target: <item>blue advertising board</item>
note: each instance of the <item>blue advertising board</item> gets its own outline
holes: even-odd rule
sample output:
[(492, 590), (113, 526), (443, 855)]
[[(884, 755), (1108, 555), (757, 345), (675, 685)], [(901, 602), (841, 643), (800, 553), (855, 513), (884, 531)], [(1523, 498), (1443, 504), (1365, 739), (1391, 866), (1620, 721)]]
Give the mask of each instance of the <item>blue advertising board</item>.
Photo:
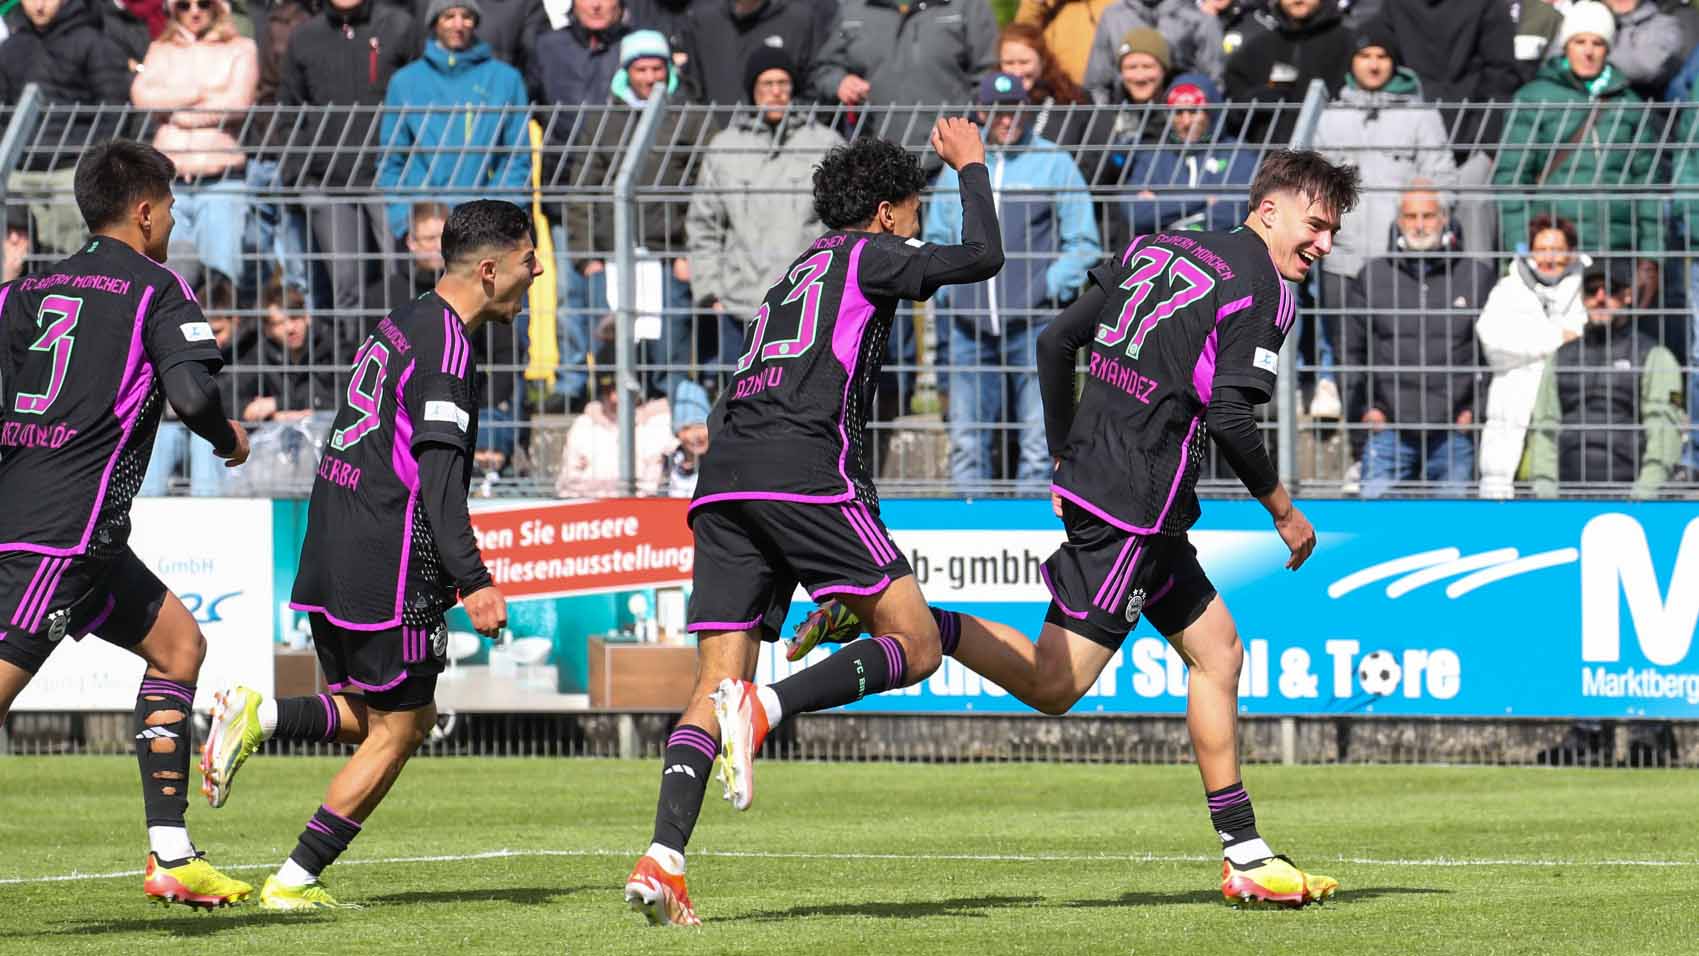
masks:
[[(1685, 503), (1407, 501), (1315, 501), (1301, 504), (1318, 531), (1318, 548), (1301, 571), (1285, 570), (1286, 551), (1262, 508), (1253, 501), (1210, 501), (1191, 536), (1201, 562), (1236, 618), (1247, 653), (1239, 693), (1246, 714), (1520, 717), (1699, 717), (1699, 651), (1693, 641), (1699, 617), (1699, 507)], [(1049, 599), (1038, 568), (1064, 537), (1046, 501), (886, 501), (882, 514), (931, 602), (1014, 625), (1037, 637)], [(1164, 639), (1142, 620), (1075, 712), (1177, 714), (1185, 710), (1186, 671)], [(950, 660), (939, 672), (914, 687), (868, 698), (849, 709), (872, 712), (1026, 713), (1028, 708)], [(775, 680), (792, 671), (779, 654), (763, 653), (758, 680)], [(792, 625), (811, 607), (804, 599), (792, 606)]]

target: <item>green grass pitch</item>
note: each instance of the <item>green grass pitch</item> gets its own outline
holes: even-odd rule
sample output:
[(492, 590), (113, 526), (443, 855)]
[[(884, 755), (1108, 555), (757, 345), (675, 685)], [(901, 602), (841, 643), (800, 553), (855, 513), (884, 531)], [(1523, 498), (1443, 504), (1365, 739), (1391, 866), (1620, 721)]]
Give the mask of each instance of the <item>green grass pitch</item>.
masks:
[[(0, 758), (0, 953), (51, 954), (171, 952), (260, 954), (529, 953), (999, 954), (1003, 953), (1610, 954), (1699, 953), (1699, 828), (1692, 822), (1699, 776), (1691, 772), (1379, 767), (1250, 767), (1246, 776), (1265, 836), (1304, 865), (1344, 882), (1336, 903), (1302, 910), (1232, 910), (1218, 898), (1215, 850), (1195, 769), (1175, 766), (763, 764), (753, 810), (734, 815), (713, 787), (694, 841), (690, 884), (703, 929), (651, 929), (622, 905), (622, 880), (649, 835), (658, 775), (655, 762), (576, 759), (428, 759), (414, 763), (326, 882), (363, 911), (270, 915), (252, 904), (209, 914), (145, 904), (137, 874), (144, 854), (136, 768), (129, 758)], [(245, 767), (228, 807), (212, 812), (197, 798), (188, 817), (198, 844), (220, 865), (256, 884), (287, 854), (336, 765), (333, 760), (259, 757)]]

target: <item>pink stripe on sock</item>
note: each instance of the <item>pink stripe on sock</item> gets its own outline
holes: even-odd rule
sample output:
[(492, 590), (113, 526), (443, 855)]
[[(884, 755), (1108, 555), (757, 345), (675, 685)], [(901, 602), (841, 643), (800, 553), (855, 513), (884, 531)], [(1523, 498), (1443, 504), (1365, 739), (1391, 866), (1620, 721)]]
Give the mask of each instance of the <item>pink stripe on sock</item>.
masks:
[(319, 699), (325, 710), (327, 724), (326, 741), (335, 740), (340, 728), (339, 712), (329, 694), (319, 694)]
[(331, 810), (328, 807), (321, 805), (320, 810), (328, 815), (349, 825), (357, 829), (361, 829), (361, 824)]

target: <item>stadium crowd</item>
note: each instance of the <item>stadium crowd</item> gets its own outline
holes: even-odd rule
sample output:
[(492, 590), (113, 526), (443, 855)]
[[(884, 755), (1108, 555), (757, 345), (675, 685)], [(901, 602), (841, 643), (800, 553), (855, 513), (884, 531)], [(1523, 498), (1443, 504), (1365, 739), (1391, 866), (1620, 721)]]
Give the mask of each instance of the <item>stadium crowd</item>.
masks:
[[(174, 266), (199, 293), (233, 369), (225, 401), (250, 423), (299, 423), (333, 408), (343, 370), (375, 318), (429, 287), (441, 265), (441, 224), (453, 204), (479, 195), (531, 203), (555, 260), (549, 311), (475, 342), (484, 380), (481, 464), (491, 476), (529, 467), (563, 494), (610, 493), (617, 485), (617, 394), (600, 371), (612, 362), (613, 220), (607, 194), (645, 102), (657, 91), (702, 109), (668, 109), (642, 162), (635, 306), (646, 403), (638, 412), (642, 491), (687, 494), (707, 436), (701, 426), (764, 291), (819, 229), (808, 194), (815, 162), (847, 137), (876, 132), (919, 146), (939, 111), (970, 112), (985, 124), (1009, 264), (994, 281), (940, 295), (927, 317), (893, 334), (884, 419), (910, 412), (917, 372), (930, 356), (949, 431), (948, 477), (964, 490), (1000, 477), (1040, 483), (1048, 473), (1034, 370), (1036, 333), (1081, 289), (1088, 268), (1142, 231), (1232, 228), (1262, 149), (1291, 142), (1312, 79), (1332, 96), (1314, 131), (1315, 148), (1362, 166), (1368, 190), (1304, 298), (1305, 415), (1344, 434), (1353, 486), (1369, 497), (1413, 481), (1443, 493), (1509, 497), (1519, 479), (1539, 495), (1577, 484), (1611, 483), (1647, 496), (1699, 474), (1699, 445), (1686, 417), (1699, 401), (1699, 272), (1685, 258), (1699, 161), (1689, 158), (1699, 116), (1699, 6), (1678, 0), (1022, 0), (1006, 25), (984, 0), (13, 0), (0, 3), (0, 121), (35, 83), (48, 107), (8, 179), (3, 279), (47, 264), (83, 239), (68, 185), (80, 146), (117, 133), (147, 137), (178, 164)], [(179, 474), (197, 494), (215, 492), (223, 476), (180, 427), (162, 429), (150, 491)], [(922, 238), (954, 242), (962, 213), (949, 170), (933, 182)], [(556, 413), (579, 415), (547, 462), (525, 462), (526, 423)]]

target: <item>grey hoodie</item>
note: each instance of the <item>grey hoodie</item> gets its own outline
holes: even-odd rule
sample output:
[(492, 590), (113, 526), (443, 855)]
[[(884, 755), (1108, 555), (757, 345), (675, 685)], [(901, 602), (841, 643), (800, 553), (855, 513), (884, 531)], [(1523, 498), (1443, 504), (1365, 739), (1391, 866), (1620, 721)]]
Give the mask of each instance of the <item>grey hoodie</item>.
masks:
[(1118, 50), (1124, 36), (1130, 30), (1143, 27), (1157, 30), (1168, 43), (1171, 55), (1170, 76), (1186, 72), (1202, 72), (1219, 86), (1223, 81), (1224, 54), (1222, 28), (1218, 19), (1205, 13), (1194, 0), (1118, 0), (1103, 10), (1094, 37), (1083, 84), (1089, 90), (1113, 85), (1119, 74)]
[(1344, 216), (1331, 253), (1322, 265), (1330, 275), (1357, 277), (1367, 260), (1386, 254), (1402, 191), (1415, 178), (1427, 179), (1442, 187), (1455, 185), (1457, 173), (1451, 145), (1438, 110), (1423, 103), (1420, 81), (1410, 69), (1401, 67), (1384, 88), (1374, 92), (1363, 91), (1349, 76), (1336, 99), (1323, 114), (1316, 131), (1316, 148), (1334, 162), (1343, 162), (1358, 166), (1365, 187), (1356, 208)]
[(747, 322), (759, 307), (766, 290), (779, 280), (785, 267), (825, 230), (815, 214), (812, 197), (813, 170), (828, 150), (845, 143), (840, 134), (793, 111), (775, 128), (751, 111), (745, 111), (726, 129), (715, 135), (706, 148), (686, 219), (693, 292), (699, 303), (718, 301), (727, 313)]

